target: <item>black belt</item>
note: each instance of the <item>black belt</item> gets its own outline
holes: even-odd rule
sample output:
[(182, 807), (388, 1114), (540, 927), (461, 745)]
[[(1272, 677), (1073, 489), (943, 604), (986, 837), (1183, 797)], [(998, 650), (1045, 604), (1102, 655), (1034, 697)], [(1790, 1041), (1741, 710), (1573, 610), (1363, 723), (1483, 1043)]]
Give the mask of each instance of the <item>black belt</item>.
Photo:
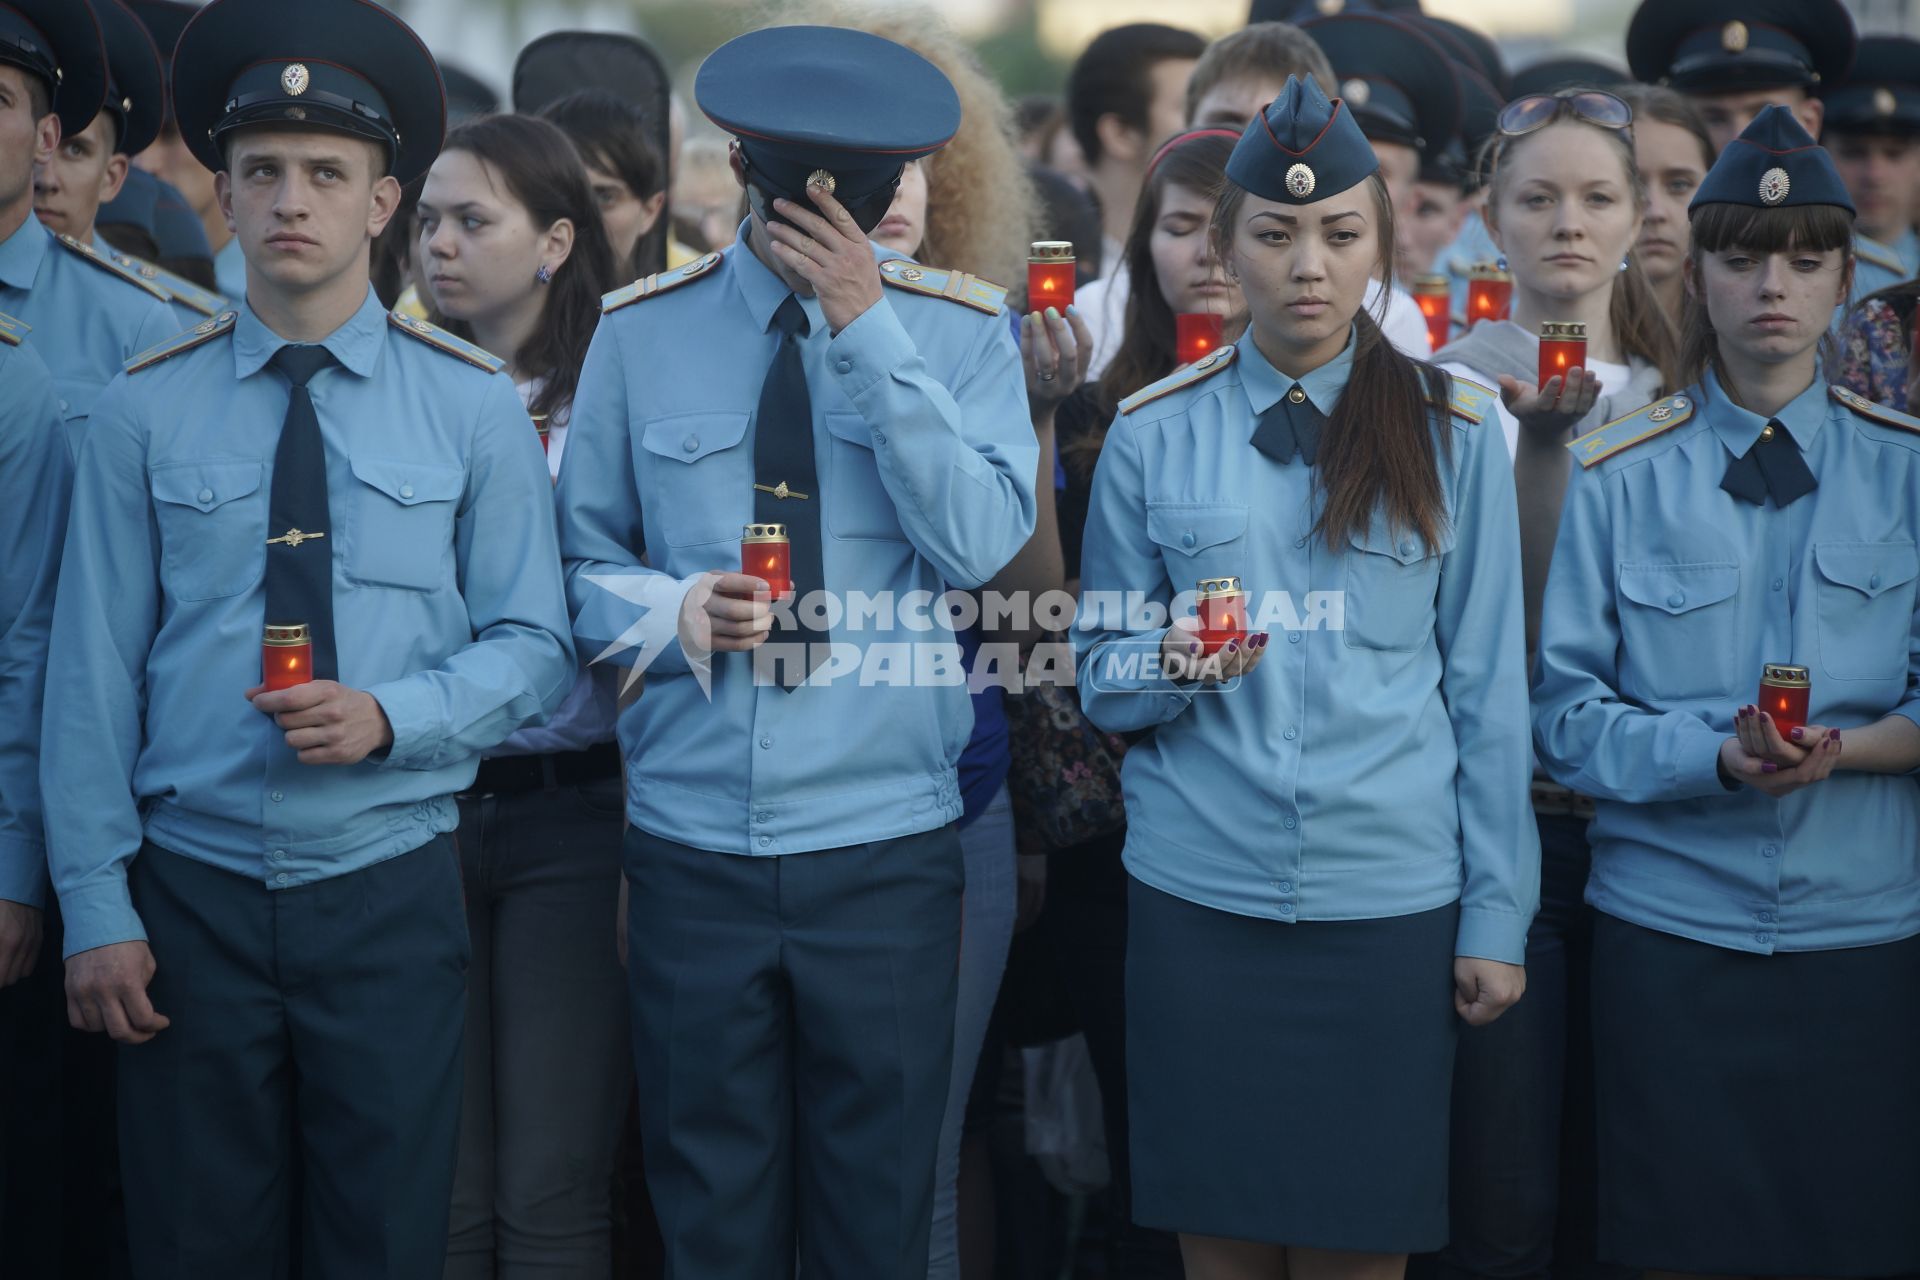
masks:
[(558, 788), (618, 777), (621, 769), (620, 754), (616, 744), (610, 742), (597, 744), (584, 750), (533, 755), (491, 757), (483, 759), (469, 793), (509, 793)]

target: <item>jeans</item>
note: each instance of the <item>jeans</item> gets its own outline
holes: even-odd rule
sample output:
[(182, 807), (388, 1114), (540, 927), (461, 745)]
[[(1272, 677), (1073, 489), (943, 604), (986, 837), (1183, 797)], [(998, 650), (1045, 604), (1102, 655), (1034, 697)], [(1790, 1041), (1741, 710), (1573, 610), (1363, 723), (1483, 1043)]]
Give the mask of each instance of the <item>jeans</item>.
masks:
[(632, 1073), (624, 979), (615, 948), (624, 784), (615, 777), (581, 785), (495, 794), (460, 801), (460, 847), (473, 952), (464, 1053), (465, 1085), (446, 1274), (448, 1280), (605, 1278), (611, 1265), (610, 1189), (615, 1151)]
[(1004, 785), (979, 818), (959, 831), (966, 875), (953, 1065), (938, 1147), (929, 1280), (956, 1280), (959, 1275), (957, 1216), (957, 1191), (963, 1123), (977, 1063), (1005, 967), (1015, 916), (1015, 848), (1011, 803)]

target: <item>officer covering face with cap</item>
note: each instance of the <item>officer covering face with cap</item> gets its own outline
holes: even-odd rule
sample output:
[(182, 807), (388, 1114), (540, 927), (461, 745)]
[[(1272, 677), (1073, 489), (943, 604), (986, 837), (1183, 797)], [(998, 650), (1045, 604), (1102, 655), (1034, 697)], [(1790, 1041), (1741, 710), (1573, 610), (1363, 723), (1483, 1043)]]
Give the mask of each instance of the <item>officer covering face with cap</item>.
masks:
[(444, 130), (435, 63), (408, 27), (365, 0), (215, 0), (186, 27), (175, 58), (174, 107), (185, 141), (210, 169), (247, 261), (245, 301), (137, 358), (103, 395), (80, 452), (48, 666), (60, 711), (48, 720), (42, 759), (53, 877), (65, 916), (68, 1010), (74, 1025), (118, 1040), (122, 1163), (132, 1255), (140, 1277), (267, 1276), (281, 1272), (297, 1234), (303, 1275), (427, 1277), (442, 1269), (457, 1120), (468, 942), (452, 832), (456, 793), (472, 783), (479, 753), (558, 705), (574, 677), (545, 464), (517, 393), (488, 354), (381, 306), (368, 285), (369, 244), (397, 208), (400, 184), (431, 164)]
[[(935, 1156), (951, 1057), (962, 865), (954, 824), (962, 810), (955, 768), (972, 716), (964, 683), (862, 678), (875, 655), (910, 642), (920, 658), (958, 657), (942, 614), (932, 631), (900, 625), (909, 592), (979, 587), (1010, 560), (1034, 529), (1036, 449), (998, 286), (895, 257), (869, 242), (906, 162), (939, 150), (959, 125), (953, 86), (918, 54), (862, 31), (784, 26), (743, 35), (710, 55), (695, 81), (699, 107), (737, 139), (732, 161), (754, 209), (732, 247), (610, 294), (580, 380), (558, 494), (570, 602), (580, 651), (647, 669), (648, 691), (620, 719), (628, 773), (629, 979), (649, 1185), (665, 1233), (670, 1276), (765, 1280), (801, 1269), (806, 1275), (925, 1276)], [(786, 527), (794, 600), (771, 615), (765, 580), (734, 572), (746, 525)], [(888, 602), (886, 619), (826, 608), (856, 592)]]

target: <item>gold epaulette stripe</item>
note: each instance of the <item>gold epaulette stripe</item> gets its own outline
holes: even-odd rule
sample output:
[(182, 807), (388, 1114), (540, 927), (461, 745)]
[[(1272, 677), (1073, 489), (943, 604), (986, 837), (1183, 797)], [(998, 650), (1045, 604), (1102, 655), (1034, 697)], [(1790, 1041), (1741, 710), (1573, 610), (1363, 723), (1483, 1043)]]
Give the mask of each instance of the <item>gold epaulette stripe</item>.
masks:
[(700, 278), (720, 264), (723, 256), (717, 252), (711, 252), (676, 269), (650, 275), (603, 296), (602, 313), (607, 314), (646, 299), (654, 297)]
[(1453, 386), (1451, 407), (1451, 412), (1471, 423), (1478, 424), (1484, 420), (1487, 406), (1498, 397), (1493, 390), (1473, 380), (1454, 374), (1451, 379)]
[(105, 255), (69, 235), (62, 233), (54, 237), (61, 245), (86, 261), (145, 292), (157, 300), (163, 302), (173, 302), (172, 296), (163, 288), (115, 262)]
[(1830, 393), (1833, 398), (1855, 413), (1874, 421), (1899, 430), (1920, 434), (1920, 419), (1885, 405), (1874, 402), (1846, 387), (1830, 384)]
[(0, 343), (10, 346), (20, 346), (32, 329), (27, 323), (0, 312)]
[(231, 331), (237, 320), (237, 311), (226, 311), (133, 358), (125, 366), (125, 371), (131, 374), (150, 368), (174, 356), (210, 341), (215, 337)]
[(1908, 277), (1906, 266), (1892, 249), (1880, 243), (1857, 237), (1853, 247), (1856, 258), (1893, 272), (1903, 279)]
[(1153, 384), (1122, 400), (1117, 408), (1123, 413), (1131, 412), (1164, 396), (1200, 381), (1228, 367), (1235, 359), (1237, 347), (1231, 345), (1220, 348), (1196, 362), (1169, 375), (1159, 383)]
[(1693, 402), (1682, 395), (1658, 400), (1570, 442), (1566, 447), (1573, 452), (1583, 468), (1589, 468), (1630, 447), (1664, 433), (1690, 420), (1694, 412)]
[(490, 373), (496, 373), (505, 368), (505, 361), (426, 322), (393, 310), (388, 317), (391, 326), (442, 352)]
[(187, 307), (209, 318), (217, 315), (225, 305), (225, 300), (219, 296), (137, 257), (116, 250), (109, 255), (116, 264), (138, 275), (142, 279), (166, 291), (170, 301)]
[(909, 292), (954, 302), (988, 314), (999, 314), (1007, 291), (999, 285), (966, 272), (921, 265), (905, 259), (890, 259), (879, 264), (883, 283)]

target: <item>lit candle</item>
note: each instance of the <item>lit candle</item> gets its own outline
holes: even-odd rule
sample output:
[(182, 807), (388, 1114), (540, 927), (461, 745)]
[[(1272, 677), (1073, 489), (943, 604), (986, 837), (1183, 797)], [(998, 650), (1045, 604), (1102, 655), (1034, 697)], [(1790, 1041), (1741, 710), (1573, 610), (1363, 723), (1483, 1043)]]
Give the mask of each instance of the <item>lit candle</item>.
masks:
[(1470, 327), (1484, 320), (1504, 320), (1508, 318), (1513, 284), (1511, 275), (1494, 264), (1483, 263), (1472, 268), (1469, 275), (1468, 318), (1467, 322)]
[(1043, 311), (1050, 307), (1063, 311), (1074, 301), (1076, 262), (1072, 243), (1065, 241), (1038, 241), (1031, 244), (1028, 274), (1028, 310)]
[(1217, 653), (1228, 641), (1246, 639), (1246, 596), (1237, 577), (1199, 579), (1197, 603), (1203, 652), (1207, 654)]
[(1764, 665), (1759, 691), (1758, 707), (1770, 716), (1779, 734), (1786, 738), (1792, 729), (1804, 727), (1807, 722), (1810, 697), (1810, 673), (1807, 667), (1787, 664), (1768, 663)]
[(305, 623), (289, 624), (266, 624), (262, 647), (263, 683), (270, 692), (312, 682), (312, 649), (309, 628)]
[(1420, 310), (1426, 320), (1431, 347), (1437, 352), (1448, 342), (1451, 326), (1450, 306), (1451, 298), (1451, 280), (1446, 274), (1428, 273), (1414, 276), (1411, 283), (1411, 291)]
[(1219, 347), (1223, 339), (1224, 316), (1206, 313), (1181, 313), (1176, 315), (1176, 357), (1180, 364), (1191, 364)]
[(745, 526), (741, 543), (741, 570), (743, 574), (760, 578), (768, 583), (772, 596), (779, 598), (792, 591), (790, 545), (787, 528), (784, 524), (750, 524)]
[(1557, 376), (1564, 378), (1575, 368), (1583, 368), (1586, 350), (1586, 325), (1578, 322), (1543, 322), (1541, 326), (1538, 365), (1538, 384), (1543, 387), (1550, 377)]

